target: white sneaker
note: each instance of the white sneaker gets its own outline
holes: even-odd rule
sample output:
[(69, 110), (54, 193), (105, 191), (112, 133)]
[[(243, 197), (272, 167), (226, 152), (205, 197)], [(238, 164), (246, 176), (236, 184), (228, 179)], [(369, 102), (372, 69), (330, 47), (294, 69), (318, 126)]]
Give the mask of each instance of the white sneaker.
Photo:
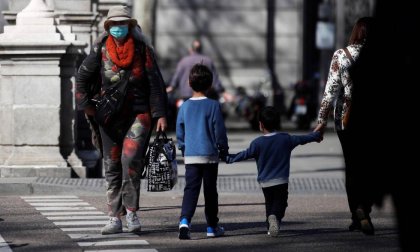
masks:
[(280, 226), (276, 216), (274, 215), (269, 215), (268, 218), (268, 225), (269, 223), (268, 234), (270, 236), (277, 236), (279, 235), (279, 231), (280, 227), (278, 226)]
[(132, 233), (140, 232), (141, 230), (141, 225), (138, 217), (136, 214), (136, 212), (128, 212), (127, 216), (126, 214), (126, 218), (127, 224), (128, 232), (134, 232)]
[(121, 233), (122, 231), (122, 223), (120, 219), (116, 217), (110, 217), (109, 220), (109, 222), (102, 228), (101, 233), (103, 235), (110, 234)]

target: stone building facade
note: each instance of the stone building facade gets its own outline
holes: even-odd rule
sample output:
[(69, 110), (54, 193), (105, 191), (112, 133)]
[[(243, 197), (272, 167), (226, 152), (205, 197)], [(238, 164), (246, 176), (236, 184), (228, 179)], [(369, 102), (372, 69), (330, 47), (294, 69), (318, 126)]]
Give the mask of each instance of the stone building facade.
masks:
[[(340, 46), (347, 36), (349, 24), (358, 16), (369, 14), (373, 8), (374, 0), (343, 1), (327, 0), (316, 0), (315, 4), (309, 0), (232, 0), (228, 1), (222, 0), (39, 0), (53, 10), (56, 30), (66, 40), (65, 36), (74, 36), (74, 40), (85, 43), (81, 56), (76, 58), (80, 61), (89, 52), (91, 44), (103, 30), (103, 22), (110, 6), (123, 4), (131, 8), (133, 15), (139, 22), (145, 34), (150, 37), (155, 48), (164, 79), (168, 83), (175, 70), (176, 64), (180, 58), (188, 53), (188, 49), (193, 39), (198, 38), (202, 40), (205, 54), (213, 58), (223, 83), (227, 90), (233, 92), (237, 86), (243, 86), (251, 93), (257, 87), (270, 99), (273, 94), (273, 74), (286, 97), (285, 105), (291, 96), (291, 85), (307, 75), (304, 68), (309, 64), (320, 60), (315, 57), (308, 57), (304, 55), (320, 54), (317, 49), (306, 45), (309, 37), (313, 36), (313, 29), (308, 29), (306, 25), (317, 21), (316, 13), (319, 2), (330, 3), (335, 11), (332, 16), (336, 24), (336, 46)], [(74, 143), (78, 156), (82, 158), (84, 166), (96, 167), (96, 156), (92, 154), (88, 129), (82, 113), (74, 113), (75, 128)], [(0, 17), (0, 36), (5, 24), (16, 25), (16, 15), (33, 0), (0, 0), (0, 9), (3, 13)], [(0, 146), (6, 145), (7, 132), (0, 130)], [(309, 7), (315, 15), (307, 17)], [(88, 172), (81, 172), (78, 176), (89, 176)], [(74, 110), (74, 103), (64, 105)], [(7, 120), (2, 113), (0, 121)], [(0, 80), (5, 84), (5, 79), (0, 76)], [(327, 63), (329, 55), (325, 54)], [(354, 13), (355, 8), (359, 14)], [(311, 62), (306, 61), (310, 58)]]

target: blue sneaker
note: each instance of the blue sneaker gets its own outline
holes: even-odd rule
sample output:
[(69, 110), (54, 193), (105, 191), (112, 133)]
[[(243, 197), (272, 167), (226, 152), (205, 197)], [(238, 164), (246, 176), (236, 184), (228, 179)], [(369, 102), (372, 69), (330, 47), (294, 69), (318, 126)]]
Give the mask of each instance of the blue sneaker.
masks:
[(184, 218), (180, 221), (179, 226), (179, 239), (184, 240), (190, 239), (190, 225), (187, 219), (185, 218)]
[(216, 226), (218, 227), (207, 227), (207, 237), (219, 237), (224, 235), (224, 228), (220, 226)]

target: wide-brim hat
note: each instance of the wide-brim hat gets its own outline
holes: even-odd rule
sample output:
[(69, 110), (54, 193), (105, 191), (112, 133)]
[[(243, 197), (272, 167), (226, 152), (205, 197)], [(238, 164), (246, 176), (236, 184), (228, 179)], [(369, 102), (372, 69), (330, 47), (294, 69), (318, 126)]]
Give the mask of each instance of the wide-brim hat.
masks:
[(107, 18), (104, 23), (104, 26), (105, 30), (109, 30), (109, 24), (114, 21), (129, 21), (130, 25), (133, 27), (137, 25), (137, 20), (132, 18), (130, 14), (130, 12), (127, 6), (114, 6), (109, 9), (108, 13)]

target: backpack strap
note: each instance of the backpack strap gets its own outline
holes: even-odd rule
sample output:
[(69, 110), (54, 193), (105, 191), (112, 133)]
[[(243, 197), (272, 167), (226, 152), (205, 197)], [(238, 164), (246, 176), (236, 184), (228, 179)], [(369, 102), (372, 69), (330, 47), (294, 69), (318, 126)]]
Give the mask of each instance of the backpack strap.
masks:
[(343, 49), (347, 57), (353, 65), (355, 62), (348, 49), (347, 48), (346, 46), (344, 49)]

